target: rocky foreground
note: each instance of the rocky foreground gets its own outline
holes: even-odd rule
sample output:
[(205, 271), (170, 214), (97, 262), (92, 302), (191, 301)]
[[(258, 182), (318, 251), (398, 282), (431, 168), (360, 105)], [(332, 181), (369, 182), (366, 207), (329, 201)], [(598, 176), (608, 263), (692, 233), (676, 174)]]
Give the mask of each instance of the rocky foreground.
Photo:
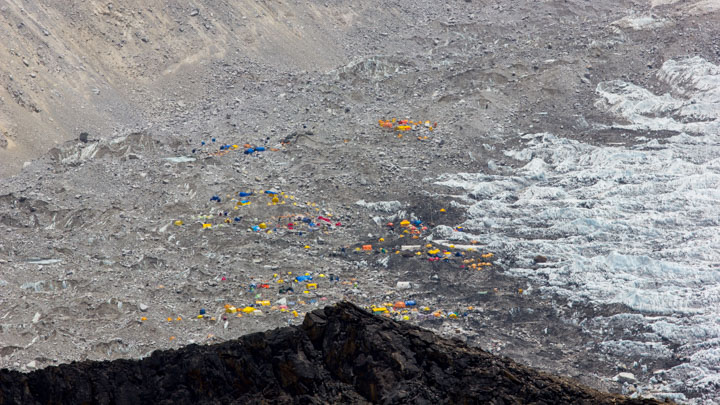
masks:
[(439, 337), (424, 329), (369, 314), (353, 304), (344, 302), (308, 313), (302, 326), (281, 328), (210, 346), (192, 345), (178, 350), (156, 351), (146, 359), (97, 362), (80, 362), (47, 368), (27, 374), (6, 370), (0, 371), (0, 404), (124, 404), (159, 403), (169, 404), (240, 403), (422, 403), (548, 404), (569, 403), (594, 404), (653, 404), (655, 400), (630, 398), (598, 392), (569, 380), (548, 375), (461, 343)]

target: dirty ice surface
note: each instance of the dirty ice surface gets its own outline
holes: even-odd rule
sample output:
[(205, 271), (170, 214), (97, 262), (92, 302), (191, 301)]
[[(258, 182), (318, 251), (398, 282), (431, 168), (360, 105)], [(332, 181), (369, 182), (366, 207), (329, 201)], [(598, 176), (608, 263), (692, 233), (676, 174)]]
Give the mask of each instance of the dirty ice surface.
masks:
[[(499, 251), (514, 252), (520, 259), (511, 272), (537, 281), (544, 292), (558, 294), (574, 301), (624, 304), (641, 313), (615, 315), (595, 321), (630, 328), (641, 324), (651, 331), (631, 341), (602, 337), (603, 345), (618, 353), (633, 355), (679, 357), (684, 363), (666, 370), (659, 370), (642, 383), (640, 394), (660, 394), (688, 403), (720, 403), (720, 67), (698, 58), (666, 62), (656, 76), (669, 89), (667, 94), (656, 94), (634, 84), (618, 81), (599, 83), (597, 107), (613, 113), (618, 121), (616, 127), (645, 131), (652, 138), (652, 131), (671, 130), (679, 133), (663, 140), (642, 138), (636, 146), (595, 146), (545, 133), (526, 135), (524, 149), (506, 152), (510, 157), (528, 163), (510, 175), (461, 174), (440, 178), (440, 184), (462, 190), (469, 214), (462, 233), (438, 227), (435, 237), (466, 240), (476, 239)], [(533, 256), (540, 254), (548, 257), (548, 262), (533, 270)]]

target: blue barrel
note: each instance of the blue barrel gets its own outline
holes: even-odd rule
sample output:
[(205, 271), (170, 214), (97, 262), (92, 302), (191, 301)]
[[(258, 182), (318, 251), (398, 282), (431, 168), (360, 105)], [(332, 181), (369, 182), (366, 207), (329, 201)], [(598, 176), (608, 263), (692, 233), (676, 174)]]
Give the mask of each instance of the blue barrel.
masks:
[(409, 301), (405, 301), (405, 305), (408, 306), (413, 306), (417, 305), (415, 300), (407, 300)]

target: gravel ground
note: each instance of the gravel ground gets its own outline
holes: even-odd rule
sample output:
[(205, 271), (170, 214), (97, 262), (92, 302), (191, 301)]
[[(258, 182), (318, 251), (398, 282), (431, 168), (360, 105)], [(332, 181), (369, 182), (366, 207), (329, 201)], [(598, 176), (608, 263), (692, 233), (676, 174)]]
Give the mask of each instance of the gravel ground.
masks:
[[(569, 304), (563, 298), (540, 293), (540, 283), (504, 273), (517, 259), (512, 252), (493, 251), (483, 241), (451, 248), (442, 236), (468, 219), (461, 196), (436, 183), (442, 176), (463, 172), (504, 174), (523, 164), (504, 154), (525, 143), (524, 134), (545, 132), (597, 145), (634, 145), (638, 134), (661, 142), (675, 132), (618, 129), (619, 119), (598, 106), (597, 83), (620, 78), (661, 94), (665, 90), (654, 75), (665, 60), (692, 56), (719, 61), (717, 9), (711, 2), (653, 4), (642, 1), (503, 2), (499, 1), (381, 2), (367, 0), (358, 3), (279, 5), (262, 4), (261, 17), (233, 15), (231, 9), (182, 10), (183, 19), (206, 17), (208, 55), (184, 61), (163, 62), (157, 55), (194, 44), (202, 29), (165, 31), (149, 29), (126, 49), (113, 49), (106, 63), (129, 78), (137, 73), (139, 80), (113, 88), (115, 113), (66, 126), (59, 140), (23, 150), (22, 160), (44, 153), (0, 185), (0, 366), (23, 371), (77, 360), (145, 357), (153, 350), (233, 339), (248, 333), (301, 322), (304, 313), (342, 299), (370, 308), (413, 299), (417, 305), (379, 313), (420, 325), (540, 369), (575, 378), (595, 388), (632, 394), (636, 385), (612, 378), (642, 360), (644, 371), (632, 370), (642, 387), (658, 371), (683, 362), (675, 353), (643, 359), (597, 349), (600, 340), (644, 332), (587, 326), (594, 318), (636, 312), (622, 305)], [(400, 132), (381, 128), (377, 120), (393, 119), (423, 122), (416, 131)], [(141, 52), (125, 71), (112, 64), (143, 43), (156, 44), (159, 50)], [(255, 21), (236, 36), (258, 44), (239, 46), (229, 28), (246, 18)], [(19, 163), (7, 146), (2, 154), (5, 173), (17, 172)], [(84, 115), (49, 106), (48, 111), (71, 122)], [(309, 37), (284, 43), (284, 24)], [(4, 130), (11, 142), (22, 145), (22, 133)], [(144, 13), (132, 13), (134, 25), (153, 20)], [(155, 17), (172, 21), (172, 12), (157, 7)], [(7, 99), (0, 106), (7, 115), (19, 108)], [(239, 316), (226, 306), (260, 309)], [(421, 221), (416, 234), (400, 222)], [(89, 70), (100, 72), (103, 62), (88, 61)], [(308, 274), (317, 288), (295, 279)], [(87, 142), (71, 139), (81, 132), (89, 133)], [(434, 248), (444, 260), (428, 260)], [(267, 150), (246, 154), (247, 145)], [(688, 398), (701, 398), (704, 392), (687, 392)]]

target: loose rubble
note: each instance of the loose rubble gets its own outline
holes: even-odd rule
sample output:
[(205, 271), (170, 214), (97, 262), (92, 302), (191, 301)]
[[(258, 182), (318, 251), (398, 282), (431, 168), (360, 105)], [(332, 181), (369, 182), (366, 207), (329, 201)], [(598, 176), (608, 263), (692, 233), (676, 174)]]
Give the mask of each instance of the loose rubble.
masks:
[[(0, 67), (0, 234), (0, 367), (26, 372), (73, 361), (148, 357), (153, 351), (232, 340), (249, 333), (299, 324), (309, 312), (347, 300), (383, 319), (417, 325), (544, 370), (567, 376), (602, 390), (700, 403), (717, 399), (717, 386), (698, 377), (691, 389), (666, 372), (687, 362), (690, 351), (652, 341), (657, 335), (636, 321), (640, 310), (547, 293), (562, 275), (551, 272), (562, 256), (542, 249), (515, 249), (483, 237), (464, 238), (471, 206), (498, 196), (493, 186), (461, 189), (438, 185), (439, 178), (474, 172), (504, 186), (504, 212), (477, 225), (487, 235), (502, 230), (522, 241), (538, 235), (517, 233), (517, 194), (507, 174), (528, 163), (543, 165), (541, 146), (520, 157), (517, 151), (533, 140), (528, 135), (549, 133), (561, 140), (628, 147), (652, 140), (646, 148), (660, 148), (675, 132), (631, 129), (626, 123), (636, 123), (612, 89), (598, 85), (620, 78), (663, 99), (681, 100), (656, 74), (665, 61), (693, 55), (717, 65), (717, 13), (703, 2), (569, 1), (559, 8), (553, 3), (415, 2), (416, 8), (367, 0), (297, 5), (283, 2), (260, 8), (254, 2), (172, 5), (149, 0), (141, 8), (116, 4), (72, 3), (63, 0), (3, 9), (4, 58)], [(564, 218), (536, 222), (532, 210), (528, 217), (541, 232)], [(701, 108), (694, 98), (681, 107), (689, 114)], [(714, 334), (687, 345), (713, 345)], [(618, 349), (603, 343), (610, 340), (628, 343)], [(592, 204), (571, 209), (593, 210)]]

